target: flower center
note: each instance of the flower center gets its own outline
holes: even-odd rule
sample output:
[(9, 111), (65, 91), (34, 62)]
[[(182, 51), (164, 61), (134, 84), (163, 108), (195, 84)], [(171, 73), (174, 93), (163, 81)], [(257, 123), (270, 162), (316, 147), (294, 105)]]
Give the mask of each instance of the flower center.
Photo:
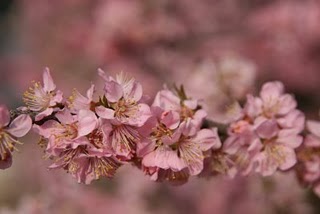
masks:
[(33, 86), (34, 87), (29, 87), (29, 89), (24, 93), (23, 98), (24, 101), (27, 106), (33, 111), (42, 111), (49, 107), (50, 103), (50, 101), (54, 95), (54, 93), (52, 92), (48, 93), (44, 91), (42, 86), (41, 83), (37, 82), (35, 82)]
[(115, 112), (115, 117), (122, 118), (128, 118), (133, 117), (136, 113), (138, 109), (138, 106), (137, 106), (135, 101), (128, 102), (128, 101), (122, 98), (119, 101), (112, 106), (114, 108)]
[(181, 110), (180, 114), (181, 120), (184, 120), (188, 118), (192, 118), (194, 115), (194, 110), (191, 109), (184, 105), (181, 106)]
[(103, 148), (104, 147), (103, 140), (103, 134), (101, 130), (95, 129), (93, 132), (88, 135), (88, 139), (92, 145), (99, 149), (99, 148)]

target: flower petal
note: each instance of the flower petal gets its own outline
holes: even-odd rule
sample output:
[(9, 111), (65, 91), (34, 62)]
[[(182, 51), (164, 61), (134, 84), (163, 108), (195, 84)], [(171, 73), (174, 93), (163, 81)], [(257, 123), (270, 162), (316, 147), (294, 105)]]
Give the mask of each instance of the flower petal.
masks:
[(66, 124), (70, 124), (75, 122), (75, 119), (71, 113), (70, 110), (65, 108), (64, 110), (63, 108), (63, 110), (56, 113), (55, 116), (61, 123)]
[(164, 169), (171, 169), (174, 171), (179, 171), (186, 167), (185, 163), (179, 158), (176, 151), (173, 151), (169, 148), (162, 146), (161, 146), (154, 151), (148, 154), (143, 158), (142, 163), (144, 166), (151, 167), (156, 167), (154, 166)]
[(10, 134), (16, 137), (21, 137), (27, 134), (31, 128), (32, 126), (32, 120), (29, 115), (21, 114), (23, 115), (20, 115), (12, 121), (12, 122), (7, 130)]
[(95, 92), (95, 85), (93, 84), (91, 84), (91, 86), (87, 91), (87, 97), (90, 102), (92, 101), (94, 92)]
[(308, 130), (309, 131), (313, 134), (317, 136), (318, 137), (320, 137), (320, 123), (319, 121), (309, 120), (308, 120), (306, 124), (306, 126)]
[(270, 82), (266, 83), (263, 85), (260, 93), (260, 97), (261, 97), (263, 101), (269, 102), (272, 98), (272, 100), (277, 99), (283, 94), (284, 90), (284, 86), (281, 82), (277, 81), (273, 81), (275, 82)]
[(124, 92), (124, 97), (127, 99), (131, 99), (135, 101), (139, 101), (142, 97), (143, 93), (143, 90), (141, 84), (135, 81), (132, 86), (131, 91), (130, 89), (129, 93), (125, 91)]
[(176, 129), (179, 126), (180, 122), (180, 116), (178, 112), (174, 111), (166, 111), (162, 113), (161, 118), (161, 123), (163, 123), (168, 128), (174, 130), (172, 129)]
[(297, 134), (298, 133), (299, 133), (304, 129), (305, 125), (305, 116), (301, 111), (297, 110), (293, 110), (285, 116), (277, 120), (278, 124), (283, 128), (286, 128), (295, 129)]
[(117, 102), (123, 95), (123, 91), (122, 86), (118, 83), (112, 80), (106, 82), (105, 85), (104, 89), (106, 93), (105, 95), (108, 101), (113, 102)]
[(217, 130), (216, 128), (215, 128), (211, 130), (209, 129), (201, 129), (201, 130), (197, 132), (197, 134), (193, 140), (192, 141), (199, 145), (202, 151), (206, 151), (212, 148), (215, 149), (220, 148), (222, 144), (218, 135)]
[(49, 68), (46, 67), (43, 73), (43, 80), (44, 86), (43, 88), (45, 92), (50, 92), (55, 90), (56, 86), (54, 83), (50, 73)]
[(281, 96), (279, 101), (280, 103), (278, 111), (278, 114), (283, 115), (284, 115), (295, 109), (297, 107), (297, 103), (293, 96), (288, 94), (284, 94), (286, 95)]
[(294, 150), (295, 149), (292, 149), (288, 147), (284, 147), (283, 146), (282, 151), (285, 155), (285, 161), (279, 165), (279, 168), (282, 170), (287, 170), (295, 165), (297, 161), (296, 154)]
[(265, 139), (270, 139), (274, 137), (278, 134), (279, 130), (278, 126), (276, 121), (272, 120), (266, 120), (266, 121), (262, 123), (262, 124), (258, 126), (256, 131), (259, 137)]
[(5, 105), (0, 105), (0, 128), (4, 127), (8, 125), (10, 121), (10, 113), (8, 109)]
[(86, 110), (80, 110), (78, 116), (79, 123), (78, 124), (78, 137), (84, 136), (88, 134), (93, 131), (96, 127), (98, 123), (98, 120), (96, 116), (92, 111)]
[(114, 115), (115, 111), (111, 109), (103, 107), (104, 106), (99, 106), (95, 108), (95, 110), (98, 116), (104, 119), (114, 119)]
[(160, 90), (162, 91), (158, 92), (156, 96), (152, 105), (153, 106), (157, 106), (162, 108), (163, 109), (168, 110), (179, 111), (181, 107), (180, 104), (180, 99), (170, 91), (168, 90)]
[(244, 108), (244, 111), (249, 117), (253, 118), (259, 115), (262, 111), (262, 100), (260, 98), (256, 98), (251, 95), (247, 95), (247, 102)]
[(46, 109), (35, 116), (35, 121), (39, 121), (48, 116), (52, 114), (53, 112), (53, 108), (48, 108)]
[(299, 135), (296, 134), (294, 129), (284, 129), (280, 131), (278, 135), (278, 139), (275, 141), (278, 143), (280, 143), (287, 146), (288, 147), (292, 148), (296, 148), (300, 146), (301, 145), (303, 141), (303, 137)]

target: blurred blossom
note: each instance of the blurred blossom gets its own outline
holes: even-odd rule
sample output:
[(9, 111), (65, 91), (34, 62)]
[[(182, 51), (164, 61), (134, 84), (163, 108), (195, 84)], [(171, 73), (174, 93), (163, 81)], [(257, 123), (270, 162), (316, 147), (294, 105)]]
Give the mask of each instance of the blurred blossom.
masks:
[(297, 172), (298, 176), (305, 185), (310, 186), (317, 195), (320, 196), (320, 185), (319, 181), (320, 177), (320, 155), (319, 151), (320, 145), (320, 125), (319, 121), (309, 120), (306, 125), (308, 133), (305, 138), (303, 144), (302, 148), (300, 148), (298, 155), (300, 166)]
[(17, 151), (16, 145), (22, 143), (17, 140), (24, 136), (28, 133), (32, 126), (32, 121), (30, 117), (26, 114), (22, 114), (15, 118), (11, 122), (11, 117), (10, 113), (8, 109), (5, 105), (1, 104), (0, 107), (0, 169), (6, 169), (12, 165), (12, 152)]
[(215, 62), (208, 60), (198, 65), (184, 78), (183, 79), (186, 87), (191, 96), (196, 96), (203, 100), (204, 107), (209, 113), (209, 118), (216, 120), (214, 121), (228, 122), (238, 114), (239, 110), (237, 106), (236, 100), (243, 100), (247, 94), (253, 89), (256, 75), (255, 67), (253, 63), (243, 58), (232, 56), (225, 56)]
[[(249, 24), (256, 38), (252, 50), (255, 52), (251, 54), (266, 73), (274, 78), (285, 81), (289, 86), (302, 91), (310, 91), (319, 85), (319, 50), (320, 32), (319, 28), (320, 8), (320, 2), (313, 0), (305, 1), (274, 1), (274, 3), (255, 11), (248, 17)], [(259, 52), (262, 54), (255, 54)], [(302, 76), (305, 78), (300, 78)]]
[(278, 169), (283, 170), (287, 170), (294, 166), (297, 161), (295, 151), (302, 143), (303, 137), (300, 135), (304, 128), (305, 117), (303, 113), (296, 109), (297, 104), (293, 96), (284, 92), (284, 87), (282, 83), (277, 81), (265, 83), (262, 87), (259, 97), (253, 97), (250, 93), (247, 97), (247, 101), (244, 108), (242, 117), (238, 120), (232, 123), (228, 131), (229, 136), (223, 144), (223, 151), (231, 156), (237, 169), (241, 174), (246, 175), (253, 171), (257, 172), (264, 176), (269, 176), (275, 173)]

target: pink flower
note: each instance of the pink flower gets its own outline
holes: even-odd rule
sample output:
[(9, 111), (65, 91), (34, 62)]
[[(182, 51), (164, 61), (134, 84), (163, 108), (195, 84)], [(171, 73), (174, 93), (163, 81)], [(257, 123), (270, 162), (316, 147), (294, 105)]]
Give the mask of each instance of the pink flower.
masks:
[(24, 98), (23, 98), (25, 103), (30, 110), (38, 113), (35, 118), (36, 122), (42, 119), (47, 116), (51, 115), (54, 110), (55, 107), (57, 107), (57, 104), (61, 103), (63, 99), (61, 91), (55, 91), (56, 87), (50, 74), (49, 68), (45, 68), (44, 72), (43, 73), (43, 85), (39, 82), (35, 82), (33, 86), (28, 89), (29, 90), (24, 93)]
[(2, 105), (0, 105), (0, 160), (0, 169), (5, 169), (11, 166), (12, 162), (12, 152), (18, 149), (14, 146), (17, 144), (21, 144), (17, 139), (17, 138), (22, 137), (28, 133), (31, 128), (32, 124), (32, 120), (29, 116), (24, 114), (20, 115), (17, 117), (11, 122), (10, 121), (10, 114), (6, 106)]
[(291, 95), (284, 94), (284, 89), (282, 83), (278, 82), (270, 82), (263, 85), (259, 98), (249, 95), (241, 118), (230, 125), (229, 132), (229, 136), (224, 143), (223, 147), (223, 151), (227, 153), (234, 162), (236, 170), (242, 174), (246, 175), (253, 171), (257, 172), (265, 176), (272, 175), (277, 169), (286, 170), (295, 165), (297, 161), (295, 151), (301, 144), (303, 139), (300, 135), (304, 127), (305, 118), (302, 112), (296, 109), (296, 102)]
[(108, 141), (110, 146), (118, 158), (124, 160), (130, 160), (136, 152), (136, 148), (139, 143), (141, 143), (142, 135), (141, 137), (140, 129), (152, 115), (151, 114), (150, 108), (147, 104), (141, 103), (142, 93), (142, 86), (133, 79), (129, 78), (122, 73), (116, 76), (116, 79), (109, 77), (99, 68), (99, 74), (105, 81), (105, 92), (104, 97), (100, 99), (100, 106), (96, 107), (95, 110), (98, 116), (104, 120), (109, 121), (109, 125), (105, 129), (108, 136)]
[(96, 109), (97, 114), (101, 117), (105, 119), (114, 120), (119, 122), (119, 123), (133, 126), (140, 127), (144, 124), (151, 115), (149, 106), (143, 103), (139, 103), (142, 97), (142, 87), (140, 83), (136, 82), (133, 78), (129, 78), (122, 73), (116, 76), (116, 80), (111, 77), (107, 77), (105, 73), (101, 70), (99, 70), (99, 74), (104, 78), (105, 82), (105, 91), (106, 103), (103, 103), (104, 106), (98, 106)]
[(153, 106), (157, 106), (168, 111), (174, 111), (178, 113), (179, 113), (182, 123), (186, 125), (185, 130), (186, 132), (190, 132), (191, 135), (195, 134), (202, 124), (203, 120), (207, 115), (207, 113), (202, 109), (196, 109), (200, 106), (198, 106), (198, 102), (197, 100), (189, 99), (185, 96), (185, 92), (183, 91), (177, 92), (181, 94), (179, 95), (185, 97), (179, 97), (176, 95), (171, 91), (167, 89), (165, 89), (158, 92), (152, 105)]
[(320, 197), (320, 122), (316, 121), (308, 120), (306, 126), (309, 133), (307, 135), (304, 140), (302, 148), (299, 150), (298, 154), (299, 162), (301, 163), (298, 169), (298, 175), (305, 184), (311, 185), (315, 193)]
[(253, 164), (252, 160), (257, 153), (262, 149), (262, 145), (260, 139), (256, 134), (253, 125), (246, 120), (239, 120), (239, 121), (232, 123), (229, 128), (229, 137), (224, 141), (222, 149), (223, 153), (226, 153), (233, 162), (234, 166), (232, 168), (233, 171), (241, 172), (242, 175), (246, 175), (250, 173), (253, 168)]
[(295, 165), (297, 161), (296, 156), (295, 149), (300, 146), (303, 140), (302, 136), (297, 134), (302, 130), (297, 131), (293, 129), (279, 129), (277, 122), (271, 120), (267, 120), (257, 127), (256, 132), (260, 138), (263, 145), (263, 150), (253, 158), (253, 162), (257, 164), (255, 171), (265, 176), (272, 175), (278, 168), (281, 170), (286, 170), (290, 168)]
[(84, 137), (92, 132), (96, 128), (98, 124), (98, 120), (96, 116), (92, 111), (88, 110), (80, 110), (78, 115), (72, 115), (68, 109), (64, 109), (63, 111), (59, 112), (55, 115), (59, 121), (51, 120), (45, 122), (42, 126), (34, 125), (34, 130), (46, 139), (48, 139), (47, 152), (56, 155), (57, 151), (59, 153), (61, 149), (63, 149), (69, 146), (76, 147), (87, 142)]
[(56, 160), (54, 164), (49, 167), (50, 169), (63, 168), (75, 178), (79, 183), (90, 184), (93, 180), (97, 180), (101, 178), (101, 177), (112, 178), (117, 170), (121, 165), (121, 164), (111, 157), (100, 157), (92, 155), (88, 155), (85, 147), (80, 146), (74, 149), (72, 148), (67, 148), (60, 153)]
[(250, 95), (248, 97), (248, 101), (244, 109), (248, 116), (252, 117), (263, 116), (267, 118), (273, 118), (279, 116), (283, 116), (287, 114), (296, 108), (297, 104), (292, 95), (284, 94), (284, 87), (282, 83), (277, 81), (273, 82), (269, 82), (264, 84), (260, 93), (260, 97), (255, 98)]
[(146, 139), (139, 144), (137, 154), (142, 157), (142, 167), (147, 174), (151, 175), (151, 179), (160, 181), (161, 179), (177, 182), (180, 178), (184, 180), (191, 175), (198, 175), (203, 169), (203, 164), (206, 152), (210, 150), (219, 148), (221, 145), (216, 129), (201, 129), (204, 117), (207, 113), (198, 106), (198, 102), (187, 98), (182, 87), (180, 90), (177, 90), (177, 95), (166, 89), (162, 90), (158, 92), (152, 105), (151, 111), (153, 115), (142, 128), (142, 132), (146, 134)]
[[(181, 135), (177, 141), (171, 142), (154, 142), (154, 150), (143, 157), (142, 165), (147, 168), (158, 168), (164, 170), (170, 170), (174, 172), (178, 172), (184, 170), (189, 175), (197, 175), (203, 170), (204, 152), (213, 149), (218, 149), (221, 145), (216, 130), (202, 129), (194, 136), (187, 136)], [(176, 130), (176, 132), (181, 132), (181, 130)], [(156, 180), (157, 176), (153, 175)]]
[(71, 114), (68, 108), (62, 111), (55, 114), (58, 120), (59, 121), (50, 120), (40, 126), (36, 125), (34, 127), (35, 131), (48, 141), (46, 151), (47, 155), (55, 160), (55, 163), (50, 166), (51, 169), (59, 168), (63, 168), (80, 182), (88, 184), (93, 180), (99, 179), (101, 177), (112, 177), (121, 164), (114, 158), (114, 154), (110, 145), (109, 140), (110, 123), (106, 120), (96, 118), (95, 113), (90, 110), (79, 110), (77, 114)]

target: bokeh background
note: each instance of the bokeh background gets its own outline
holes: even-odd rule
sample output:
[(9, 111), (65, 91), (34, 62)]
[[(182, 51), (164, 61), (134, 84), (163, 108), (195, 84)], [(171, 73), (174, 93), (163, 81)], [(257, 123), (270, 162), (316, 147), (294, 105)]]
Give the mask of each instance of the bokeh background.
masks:
[[(68, 96), (74, 87), (83, 92), (94, 82), (101, 85), (96, 70), (101, 67), (111, 75), (123, 71), (133, 76), (143, 84), (145, 93), (151, 97), (166, 84), (184, 84), (188, 93), (192, 96), (203, 100), (210, 117), (219, 121), (228, 121), (225, 113), (234, 100), (243, 100), (248, 92), (256, 92), (263, 82), (271, 80), (282, 80), (290, 93), (294, 93), (299, 103), (299, 108), (305, 112), (309, 118), (317, 119), (320, 102), (320, 1), (315, 0), (134, 0), (0, 0), (0, 103), (4, 103), (13, 108), (22, 105), (21, 96), (32, 80), (40, 80), (43, 68), (48, 65), (59, 88)], [(193, 179), (187, 184), (177, 187), (152, 182), (141, 172), (129, 166), (123, 167), (112, 181), (106, 180), (95, 182), (89, 186), (78, 184), (64, 172), (47, 170), (50, 161), (42, 160), (43, 150), (37, 146), (38, 137), (31, 134), (24, 139), (25, 144), (19, 147), (21, 153), (15, 153), (14, 165), (10, 169), (0, 172), (0, 213), (9, 214), (59, 214), (115, 213), (142, 214), (146, 213), (167, 214), (257, 214), (298, 214), (319, 213), (320, 201), (309, 189), (300, 187), (294, 173), (289, 172), (262, 179), (254, 176), (232, 180), (217, 176), (210, 179)]]

